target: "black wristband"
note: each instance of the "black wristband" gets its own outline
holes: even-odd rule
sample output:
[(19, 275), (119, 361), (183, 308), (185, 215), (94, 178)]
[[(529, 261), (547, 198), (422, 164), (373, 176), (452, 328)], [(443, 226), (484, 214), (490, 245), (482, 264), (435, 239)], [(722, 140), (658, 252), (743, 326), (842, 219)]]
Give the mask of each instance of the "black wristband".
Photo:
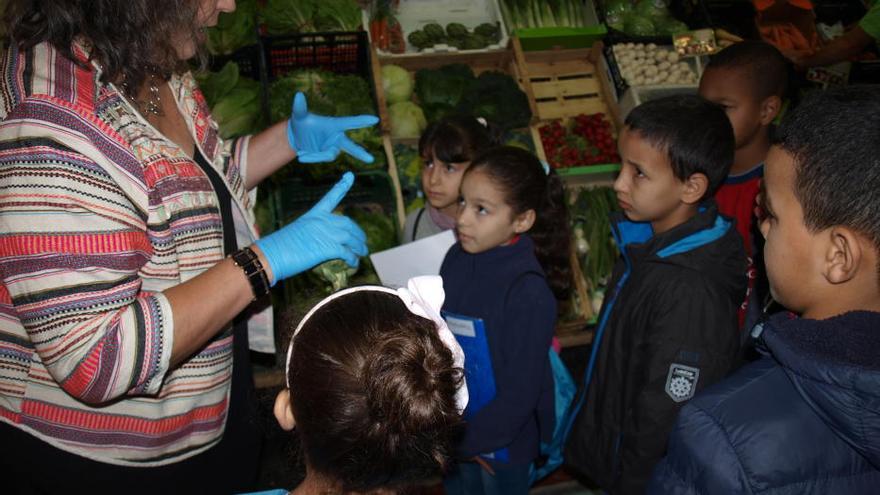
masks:
[(243, 270), (251, 286), (255, 300), (269, 293), (270, 287), (267, 275), (262, 264), (257, 256), (250, 247), (245, 247), (232, 254), (231, 257), (234, 263)]

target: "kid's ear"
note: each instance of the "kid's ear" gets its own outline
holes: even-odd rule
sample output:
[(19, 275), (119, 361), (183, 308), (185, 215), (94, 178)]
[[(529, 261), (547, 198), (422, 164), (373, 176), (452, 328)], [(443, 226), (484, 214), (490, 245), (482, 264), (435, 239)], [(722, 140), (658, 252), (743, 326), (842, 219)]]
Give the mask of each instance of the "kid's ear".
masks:
[(289, 389), (283, 389), (277, 394), (275, 402), (273, 412), (281, 428), (286, 431), (290, 431), (294, 429), (296, 425), (295, 418), (294, 418), (290, 401), (290, 393)]
[(694, 173), (684, 181), (682, 195), (681, 199), (684, 203), (692, 205), (700, 202), (708, 189), (709, 181), (707, 176), (702, 173)]
[(530, 209), (525, 212), (517, 216), (514, 220), (513, 227), (514, 225), (514, 230), (517, 234), (521, 234), (528, 231), (534, 224), (536, 217), (536, 213), (534, 209)]
[(760, 121), (762, 125), (767, 126), (778, 116), (782, 105), (782, 101), (780, 97), (776, 95), (774, 95), (764, 99), (761, 105), (760, 112)]
[[(825, 257), (824, 276), (829, 283), (836, 285), (850, 281), (858, 275), (859, 269), (864, 260), (864, 254), (857, 234), (846, 227), (834, 227), (829, 230), (830, 241), (826, 250)], [(872, 277), (875, 271), (872, 266)]]

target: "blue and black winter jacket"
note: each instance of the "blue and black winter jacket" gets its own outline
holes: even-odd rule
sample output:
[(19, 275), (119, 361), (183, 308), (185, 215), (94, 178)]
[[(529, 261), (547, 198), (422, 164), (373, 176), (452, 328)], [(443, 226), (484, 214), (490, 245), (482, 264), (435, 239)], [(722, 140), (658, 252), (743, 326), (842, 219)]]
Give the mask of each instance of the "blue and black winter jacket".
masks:
[(698, 391), (728, 375), (737, 366), (740, 337), (737, 321), (737, 310), (745, 298), (747, 265), (742, 240), (729, 219), (719, 214), (714, 201), (709, 201), (688, 221), (664, 233), (653, 235), (650, 224), (629, 222), (621, 214), (612, 222), (614, 234), (622, 255), (615, 268), (602, 309), (590, 359), (578, 398), (565, 453), (565, 462), (574, 471), (590, 479), (611, 494), (642, 494), (655, 465), (664, 455), (668, 436), (680, 408)]
[(765, 356), (705, 391), (683, 408), (670, 438), (668, 456), (658, 465), (649, 489), (650, 494), (752, 494), (777, 495), (828, 494), (864, 495), (880, 493), (880, 326), (880, 312), (852, 312), (822, 321), (795, 318), (789, 314), (776, 314), (765, 325), (761, 337)]

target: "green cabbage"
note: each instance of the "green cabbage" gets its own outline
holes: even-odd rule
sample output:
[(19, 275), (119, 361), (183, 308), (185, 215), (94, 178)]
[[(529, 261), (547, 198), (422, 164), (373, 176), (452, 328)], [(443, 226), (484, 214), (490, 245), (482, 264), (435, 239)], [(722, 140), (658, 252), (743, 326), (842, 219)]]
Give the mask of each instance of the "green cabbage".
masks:
[(627, 0), (611, 0), (606, 3), (605, 12), (606, 18), (613, 15), (624, 16), (629, 13), (632, 9), (630, 2)]
[(652, 36), (656, 34), (656, 31), (654, 25), (650, 19), (638, 15), (632, 14), (625, 18), (624, 23), (624, 32), (631, 35), (638, 36)]
[(233, 62), (228, 62), (220, 71), (197, 74), (197, 80), (207, 103), (211, 109), (212, 116), (218, 124), (220, 136), (225, 139), (254, 133), (261, 129), (261, 111), (260, 84), (256, 81), (239, 75), (238, 65)]
[(658, 24), (656, 26), (658, 32), (665, 35), (672, 35), (688, 31), (689, 27), (683, 22), (674, 18), (669, 18)]
[(636, 4), (634, 13), (640, 16), (645, 17), (654, 21), (669, 18), (669, 13), (664, 2), (661, 0), (639, 0)]
[(216, 55), (230, 54), (239, 48), (257, 43), (256, 24), (256, 0), (239, 0), (235, 12), (228, 13), (224, 12), (219, 15), (217, 25), (207, 29), (207, 47), (210, 53)]
[(409, 72), (401, 67), (394, 65), (384, 65), (381, 70), (383, 88), (386, 98), (388, 104), (392, 104), (410, 100), (413, 92), (413, 81)]
[(424, 114), (421, 108), (415, 104), (409, 101), (394, 103), (388, 108), (391, 127), (391, 135), (395, 138), (410, 138), (415, 139), (419, 138), (422, 132), (427, 126), (427, 122)]

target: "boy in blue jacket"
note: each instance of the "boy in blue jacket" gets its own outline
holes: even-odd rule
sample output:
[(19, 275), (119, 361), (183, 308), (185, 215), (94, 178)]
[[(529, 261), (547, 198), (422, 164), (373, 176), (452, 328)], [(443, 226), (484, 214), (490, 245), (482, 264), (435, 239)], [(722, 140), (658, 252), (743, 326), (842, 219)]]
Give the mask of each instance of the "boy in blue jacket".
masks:
[(720, 106), (696, 96), (675, 96), (646, 102), (629, 113), (618, 140), (623, 169), (613, 185), (623, 213), (612, 218), (612, 230), (621, 252), (603, 303), (592, 351), (565, 451), (565, 461), (570, 467), (611, 494), (642, 494), (655, 466), (665, 453), (667, 438), (680, 408), (700, 389), (723, 378), (735, 368), (739, 351), (737, 312), (745, 297), (747, 265), (743, 242), (732, 220), (720, 214), (712, 196), (729, 172), (734, 155), (734, 134), (729, 120)]
[(767, 159), (761, 198), (761, 232), (766, 241), (764, 251), (772, 297), (795, 313), (776, 314), (752, 332), (760, 342), (765, 356), (700, 395), (683, 408), (670, 439), (667, 457), (656, 468), (648, 493), (669, 494), (740, 493), (785, 494), (877, 494), (880, 486), (880, 270), (880, 86), (843, 88), (811, 95), (783, 121)]

